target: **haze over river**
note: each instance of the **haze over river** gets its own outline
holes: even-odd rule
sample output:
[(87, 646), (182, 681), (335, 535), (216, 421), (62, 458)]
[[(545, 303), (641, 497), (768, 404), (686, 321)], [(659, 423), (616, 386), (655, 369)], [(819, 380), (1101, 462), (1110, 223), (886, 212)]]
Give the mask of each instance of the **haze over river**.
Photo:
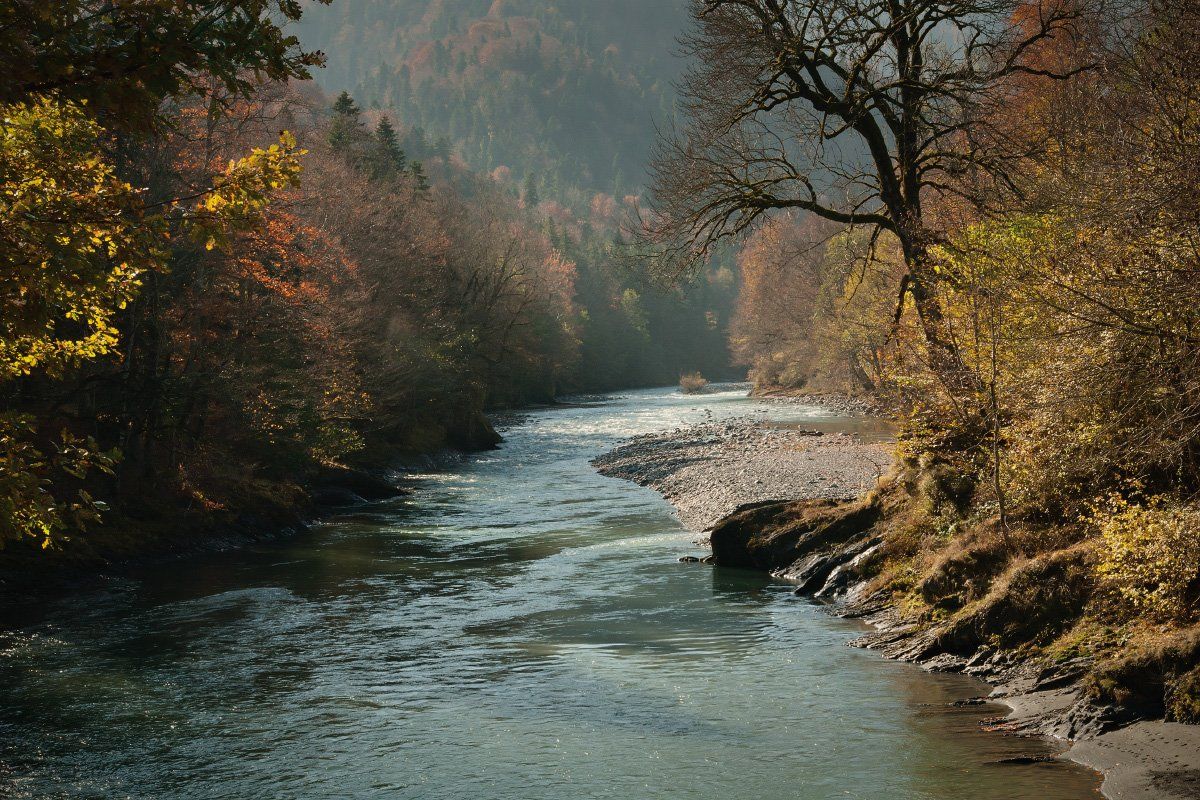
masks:
[(962, 676), (935, 676), (845, 645), (862, 629), (791, 593), (791, 587), (762, 575), (677, 561), (704, 552), (653, 491), (597, 475), (587, 461), (624, 438), (704, 419), (758, 413), (782, 423), (852, 424), (818, 409), (757, 402), (736, 391), (688, 397), (664, 389), (634, 392), (576, 406), (533, 411), (508, 423), (503, 447), (420, 477), (415, 493), (328, 521), (299, 536), (148, 568), (27, 613), (0, 640), (0, 796), (18, 798), (461, 798), (518, 800), (583, 798), (957, 800), (1074, 800), (1095, 796), (1096, 776), (1069, 764), (998, 765), (998, 758), (1048, 753), (1044, 743), (981, 732), (977, 722), (1001, 709), (946, 705), (986, 689)]

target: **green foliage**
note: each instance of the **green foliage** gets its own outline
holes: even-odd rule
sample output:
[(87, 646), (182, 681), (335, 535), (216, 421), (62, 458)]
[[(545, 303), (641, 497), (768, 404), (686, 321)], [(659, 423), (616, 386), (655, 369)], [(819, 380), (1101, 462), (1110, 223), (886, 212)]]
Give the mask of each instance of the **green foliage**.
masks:
[(407, 160), (406, 155), (400, 145), (398, 136), (387, 115), (382, 115), (379, 120), (374, 133), (376, 151), (373, 161), (373, 176), (378, 179), (402, 173), (407, 169)]
[(327, 138), (331, 147), (337, 152), (343, 153), (360, 144), (365, 140), (365, 127), (361, 117), (361, 113), (348, 92), (343, 91), (338, 97), (333, 105), (333, 117), (330, 124)]
[(524, 185), (522, 196), (524, 204), (527, 209), (536, 209), (540, 203), (540, 199), (537, 191), (536, 178), (532, 172), (527, 174)]
[(1166, 704), (1166, 718), (1170, 721), (1192, 724), (1200, 724), (1200, 665), (1176, 678), (1168, 687), (1165, 698)]
[(162, 121), (162, 99), (209, 93), (215, 84), (230, 96), (248, 98), (262, 82), (309, 77), (308, 69), (324, 61), (319, 53), (301, 51), (297, 37), (284, 33), (283, 24), (301, 19), (304, 10), (298, 0), (133, 0), (115, 3), (104, 0), (10, 0), (0, 5), (0, 60), (7, 66), (0, 80), (0, 104), (36, 103), (36, 97), (54, 95), (65, 102), (87, 103), (91, 111), (122, 127), (150, 128)]
[(415, 160), (409, 163), (409, 172), (418, 191), (428, 191), (430, 187), (424, 168), (421, 162)]
[(620, 303), (622, 311), (633, 329), (639, 332), (645, 337), (649, 337), (648, 321), (642, 305), (642, 299), (639, 293), (633, 288), (626, 288), (622, 294)]

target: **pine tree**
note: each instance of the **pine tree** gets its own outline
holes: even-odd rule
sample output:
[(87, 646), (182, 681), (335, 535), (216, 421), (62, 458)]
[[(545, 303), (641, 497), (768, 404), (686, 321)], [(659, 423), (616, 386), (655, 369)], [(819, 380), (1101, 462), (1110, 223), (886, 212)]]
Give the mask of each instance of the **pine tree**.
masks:
[(420, 160), (411, 162), (409, 170), (416, 182), (416, 187), (418, 191), (426, 191), (430, 188)]
[(399, 142), (399, 138), (388, 117), (384, 115), (380, 119), (374, 132), (375, 150), (372, 167), (373, 176), (377, 178), (404, 172), (407, 165), (407, 158)]
[(523, 195), (524, 206), (528, 209), (536, 208), (540, 202), (536, 187), (536, 179), (534, 173), (530, 172), (526, 174)]
[(364, 126), (360, 116), (361, 112), (348, 92), (343, 91), (334, 102), (333, 106), (334, 116), (329, 129), (329, 144), (335, 151), (344, 153), (349, 150), (356, 141), (362, 137)]
[(342, 91), (333, 104), (333, 111), (337, 114), (344, 116), (357, 118), (360, 112), (350, 94), (346, 91)]

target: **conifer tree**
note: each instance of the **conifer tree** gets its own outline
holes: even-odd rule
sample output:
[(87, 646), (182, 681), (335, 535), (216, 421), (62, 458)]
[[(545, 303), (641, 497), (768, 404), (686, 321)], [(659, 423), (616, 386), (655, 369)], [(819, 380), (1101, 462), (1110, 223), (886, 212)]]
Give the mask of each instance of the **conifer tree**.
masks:
[(416, 182), (416, 188), (420, 191), (427, 191), (430, 187), (420, 161), (413, 161), (410, 165), (410, 172)]
[(343, 91), (334, 102), (333, 106), (334, 116), (329, 131), (329, 144), (335, 151), (344, 153), (352, 147), (356, 139), (360, 138), (364, 128), (361, 118), (361, 112), (348, 92)]
[(407, 165), (407, 158), (399, 142), (399, 138), (387, 115), (385, 115), (380, 118), (374, 133), (375, 145), (375, 154), (372, 172), (375, 178), (405, 172)]
[(346, 91), (342, 91), (333, 104), (333, 109), (336, 114), (349, 117), (356, 117), (361, 113), (351, 95)]
[(531, 209), (537, 207), (540, 202), (536, 186), (536, 179), (534, 174), (531, 172), (526, 175), (523, 193), (523, 199), (525, 207)]

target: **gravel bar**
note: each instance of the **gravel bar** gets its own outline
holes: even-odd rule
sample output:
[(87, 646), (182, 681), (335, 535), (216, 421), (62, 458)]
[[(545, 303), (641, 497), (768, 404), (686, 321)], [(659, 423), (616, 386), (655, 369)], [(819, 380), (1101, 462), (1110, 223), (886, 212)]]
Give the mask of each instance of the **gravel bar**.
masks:
[(681, 521), (690, 529), (704, 531), (741, 506), (752, 502), (814, 498), (852, 498), (870, 489), (892, 462), (891, 445), (884, 443), (866, 443), (847, 433), (825, 433), (772, 425), (757, 418), (747, 417), (701, 423), (664, 432), (637, 436), (591, 462), (602, 475), (621, 478), (655, 489), (676, 508)]

